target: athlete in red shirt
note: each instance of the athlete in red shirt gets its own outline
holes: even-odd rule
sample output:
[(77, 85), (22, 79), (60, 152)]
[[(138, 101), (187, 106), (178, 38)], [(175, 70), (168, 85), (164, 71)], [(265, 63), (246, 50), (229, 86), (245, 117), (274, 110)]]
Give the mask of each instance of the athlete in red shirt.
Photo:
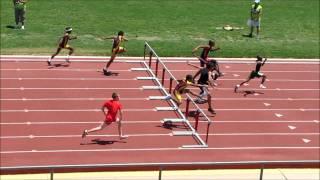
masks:
[[(99, 126), (88, 130), (84, 130), (82, 134), (82, 138), (86, 137), (89, 133), (101, 130), (105, 128), (105, 127), (109, 125), (113, 122), (118, 122), (118, 126), (119, 138), (122, 139), (126, 137), (122, 135), (121, 120), (122, 122), (122, 106), (119, 101), (119, 96), (117, 93), (113, 93), (112, 96), (112, 100), (110, 100), (104, 103), (104, 104), (102, 107), (102, 112), (103, 112), (105, 116), (105, 120)], [(117, 114), (119, 111), (119, 118), (117, 118)], [(106, 113), (106, 109), (108, 110)]]

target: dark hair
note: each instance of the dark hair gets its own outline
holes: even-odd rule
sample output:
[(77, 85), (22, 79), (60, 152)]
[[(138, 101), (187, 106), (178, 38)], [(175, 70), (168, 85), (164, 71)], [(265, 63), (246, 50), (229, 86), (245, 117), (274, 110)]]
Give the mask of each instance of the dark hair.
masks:
[(186, 76), (186, 81), (188, 81), (192, 82), (193, 80), (193, 76), (189, 74), (187, 75)]
[(118, 94), (114, 92), (113, 91), (112, 96), (113, 100), (114, 98), (118, 97)]
[(210, 39), (208, 44), (211, 46), (215, 44), (216, 43), (212, 40), (211, 41)]
[(257, 61), (262, 61), (263, 58), (261, 56), (257, 55)]
[(214, 67), (216, 65), (212, 62), (214, 61), (209, 61), (206, 65), (207, 68), (210, 69)]
[(118, 35), (123, 36), (124, 34), (124, 32), (123, 31), (119, 31), (118, 34)]

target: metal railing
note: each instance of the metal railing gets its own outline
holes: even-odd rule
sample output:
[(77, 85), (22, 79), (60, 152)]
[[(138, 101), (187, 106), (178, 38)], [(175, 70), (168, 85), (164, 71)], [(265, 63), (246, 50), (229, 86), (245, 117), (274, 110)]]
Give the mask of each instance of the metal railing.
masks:
[[(196, 139), (200, 145), (199, 146), (195, 146), (185, 145), (182, 147), (190, 148), (199, 147), (203, 148), (204, 147), (208, 147), (209, 128), (212, 122), (211, 120), (203, 111), (194, 101), (192, 97), (188, 94), (186, 94), (186, 107), (184, 115), (181, 110), (177, 107), (175, 103), (171, 100), (171, 104), (175, 107), (176, 107), (179, 114), (181, 118), (185, 119), (187, 120), (183, 122), (191, 129), (192, 134)], [(147, 42), (145, 42), (144, 51), (144, 60), (146, 60), (146, 56), (148, 53), (148, 63), (145, 63), (151, 71), (152, 75), (158, 79), (159, 71), (159, 65), (162, 67), (161, 76), (159, 79), (161, 79), (161, 86), (163, 89), (166, 96), (169, 96), (172, 92), (173, 87), (173, 83), (178, 83), (178, 81), (154, 50)], [(198, 128), (199, 118), (201, 114), (202, 119), (207, 122), (206, 132), (206, 136), (205, 141), (201, 138), (198, 132), (197, 133)], [(190, 103), (194, 106), (196, 110), (195, 115), (195, 123), (194, 127), (192, 126), (188, 120), (189, 113), (190, 107)], [(166, 72), (169, 76), (169, 82), (168, 93), (165, 89), (165, 78)], [(152, 71), (153, 57), (155, 57), (155, 63), (154, 74)]]
[(158, 179), (161, 180), (162, 178), (163, 171), (167, 170), (188, 169), (228, 169), (260, 169), (259, 180), (263, 180), (264, 172), (265, 169), (276, 168), (320, 168), (320, 160), (297, 160), (295, 161), (246, 161), (224, 162), (192, 162), (170, 163), (139, 163), (117, 164), (98, 164), (76, 165), (35, 166), (29, 166), (7, 167), (0, 167), (1, 175), (9, 174), (26, 173), (50, 173), (50, 180), (54, 180), (54, 174), (61, 172), (85, 172), (108, 171), (131, 170), (149, 170), (158, 171)]

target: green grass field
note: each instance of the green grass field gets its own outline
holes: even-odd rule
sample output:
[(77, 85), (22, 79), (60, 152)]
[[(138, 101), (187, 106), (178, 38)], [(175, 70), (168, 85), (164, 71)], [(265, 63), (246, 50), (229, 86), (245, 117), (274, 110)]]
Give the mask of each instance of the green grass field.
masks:
[[(78, 38), (70, 43), (76, 50), (75, 55), (110, 55), (111, 40), (103, 41), (102, 37), (114, 35), (120, 30), (125, 31), (129, 40), (124, 46), (129, 50), (124, 56), (143, 56), (143, 41), (148, 41), (156, 50), (160, 56), (191, 56), (191, 50), (199, 44), (206, 44), (208, 39), (214, 39), (221, 48), (214, 56), (219, 57), (251, 57), (257, 54), (270, 57), (319, 58), (319, 0), (262, 0), (263, 10), (261, 38), (244, 38), (241, 34), (247, 34), (249, 30), (246, 24), (249, 14), (250, 5), (253, 0), (56, 0), (52, 1), (40, 0), (28, 0), (26, 30), (19, 30), (6, 28), (7, 25), (14, 25), (13, 5), (11, 0), (1, 0), (1, 54), (33, 54), (50, 55), (55, 51), (57, 41), (66, 26), (72, 26)], [(216, 28), (227, 24), (245, 28), (242, 30), (230, 31), (217, 30)]]

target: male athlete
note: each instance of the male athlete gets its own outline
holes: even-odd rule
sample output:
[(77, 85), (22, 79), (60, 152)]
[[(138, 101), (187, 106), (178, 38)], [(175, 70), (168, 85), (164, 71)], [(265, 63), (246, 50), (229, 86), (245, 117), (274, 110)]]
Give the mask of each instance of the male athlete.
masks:
[(199, 58), (198, 56), (199, 61), (200, 59), (200, 66), (203, 67), (204, 67), (205, 64), (209, 61), (208, 56), (211, 51), (213, 52), (218, 50), (220, 49), (219, 47), (215, 47), (215, 42), (213, 40), (209, 40), (208, 45), (200, 45), (195, 48), (192, 50), (192, 54), (194, 54), (197, 50), (201, 48), (202, 50), (202, 52)]
[[(104, 104), (102, 107), (102, 112), (103, 112), (105, 116), (105, 120), (97, 127), (88, 130), (84, 130), (82, 134), (82, 138), (86, 137), (89, 133), (101, 130), (110, 125), (111, 123), (116, 122), (118, 123), (118, 128), (119, 138), (122, 139), (128, 136), (123, 136), (122, 131), (121, 123), (123, 114), (122, 111), (122, 106), (119, 101), (119, 96), (117, 93), (113, 93), (112, 96), (112, 100), (110, 100), (104, 103)], [(117, 115), (119, 111), (119, 118), (117, 118)], [(106, 111), (107, 109), (107, 113)]]
[(189, 93), (196, 97), (201, 98), (201, 97), (193, 92), (189, 89), (188, 90), (188, 86), (200, 87), (207, 86), (205, 85), (201, 85), (195, 84), (193, 83), (193, 79), (192, 75), (187, 75), (185, 79), (183, 80), (179, 80), (178, 83), (173, 91), (173, 95), (174, 95), (172, 99), (178, 105), (176, 106), (180, 106), (182, 103), (182, 94)]
[(112, 54), (109, 61), (106, 65), (104, 69), (103, 67), (103, 72), (106, 76), (110, 76), (112, 74), (108, 69), (114, 60), (118, 53), (126, 52), (126, 50), (125, 48), (121, 46), (122, 42), (127, 41), (129, 40), (125, 38), (124, 33), (123, 31), (119, 31), (117, 36), (105, 38), (106, 39), (112, 39), (113, 41), (112, 50)]
[(51, 60), (63, 49), (68, 49), (69, 51), (66, 61), (69, 63), (70, 61), (69, 62), (69, 57), (74, 51), (74, 49), (68, 44), (69, 40), (77, 39), (77, 37), (75, 36), (71, 36), (72, 29), (71, 27), (67, 27), (66, 29), (65, 27), (65, 31), (64, 35), (59, 39), (58, 49), (57, 47), (56, 53), (55, 53), (49, 58), (47, 62), (50, 67), (51, 65)]
[[(195, 80), (197, 76), (201, 75), (200, 76), (198, 80), (198, 84), (200, 85), (204, 85), (209, 86), (207, 85), (213, 86), (211, 82), (209, 80), (210, 75), (211, 77), (211, 73), (213, 69), (213, 63), (207, 63), (206, 67), (199, 70), (194, 76), (193, 80)], [(200, 93), (200, 98), (195, 101), (196, 102), (198, 103), (203, 100), (204, 97), (207, 96), (208, 110), (210, 113), (215, 114), (216, 114), (214, 110), (212, 108), (211, 99), (211, 95), (209, 91), (208, 87), (200, 87), (201, 92)]]
[(252, 79), (257, 78), (261, 78), (262, 76), (262, 82), (261, 80), (260, 88), (266, 88), (263, 84), (265, 81), (267, 77), (262, 73), (260, 71), (261, 67), (264, 65), (267, 60), (267, 59), (266, 57), (264, 61), (263, 62), (263, 58), (261, 56), (257, 56), (256, 65), (256, 66), (255, 70), (251, 71), (251, 72), (248, 78), (243, 82), (235, 86), (234, 91), (236, 93), (239, 87), (248, 82)]

